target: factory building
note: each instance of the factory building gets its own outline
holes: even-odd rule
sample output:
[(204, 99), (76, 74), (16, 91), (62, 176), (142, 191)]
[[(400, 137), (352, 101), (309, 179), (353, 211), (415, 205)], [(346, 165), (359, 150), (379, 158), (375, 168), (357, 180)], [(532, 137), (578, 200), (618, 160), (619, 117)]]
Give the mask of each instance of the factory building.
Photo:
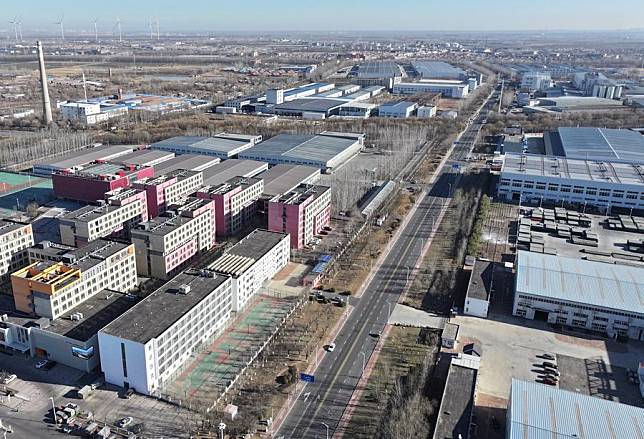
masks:
[(150, 149), (172, 152), (178, 155), (183, 154), (198, 154), (215, 157), (219, 158), (223, 160), (235, 157), (241, 152), (250, 148), (262, 140), (262, 136), (224, 133), (221, 133), (211, 137), (195, 136), (182, 136), (166, 139), (150, 145)]
[(407, 101), (389, 101), (379, 106), (378, 112), (378, 116), (382, 117), (393, 118), (407, 118), (413, 116), (415, 111), (418, 107), (418, 103)]
[(430, 106), (422, 106), (418, 107), (417, 111), (417, 115), (418, 117), (427, 118), (435, 117), (437, 113), (437, 107), (432, 105), (428, 105)]
[(0, 284), (8, 280), (9, 274), (28, 264), (28, 253), (27, 249), (34, 244), (33, 233), (31, 225), (0, 219)]
[(253, 220), (257, 211), (257, 202), (263, 192), (263, 180), (259, 178), (234, 177), (219, 185), (202, 187), (195, 195), (199, 198), (214, 200), (215, 206), (216, 235), (224, 237), (237, 234)]
[(164, 175), (179, 170), (202, 171), (221, 162), (221, 159), (215, 157), (196, 154), (182, 154), (164, 162), (154, 165), (154, 169), (155, 175)]
[(308, 84), (289, 89), (283, 91), (283, 98), (285, 103), (290, 101), (312, 96), (323, 92), (328, 91), (334, 88), (336, 84), (320, 83), (312, 83)]
[(623, 86), (608, 78), (603, 73), (589, 72), (576, 72), (573, 78), (573, 83), (579, 90), (583, 92), (585, 96), (590, 96), (611, 99), (620, 99), (623, 92)]
[(33, 172), (38, 175), (43, 175), (48, 176), (59, 171), (64, 171), (79, 170), (84, 166), (96, 162), (104, 162), (114, 160), (118, 157), (131, 153), (133, 150), (133, 146), (127, 146), (118, 145), (105, 147), (99, 146), (85, 149), (46, 160), (36, 163), (33, 167)]
[(108, 290), (102, 290), (53, 320), (45, 317), (39, 318), (30, 318), (14, 315), (0, 317), (0, 344), (8, 351), (46, 359), (89, 373), (96, 369), (100, 364), (99, 357), (98, 331), (104, 326), (115, 319), (136, 304), (138, 300), (136, 296)]
[(517, 255), (517, 268), (513, 310), (513, 315), (526, 318), (546, 321), (550, 323), (599, 332), (610, 337), (622, 336), (637, 340), (644, 340), (644, 268), (625, 265), (617, 265), (600, 262), (569, 258), (520, 250)]
[(313, 184), (318, 180), (321, 174), (320, 168), (302, 165), (290, 165), (280, 164), (274, 166), (258, 175), (263, 181), (263, 199), (270, 199), (274, 197), (291, 191), (302, 184)]
[(466, 97), (470, 91), (468, 83), (458, 80), (421, 80), (417, 82), (402, 82), (394, 85), (392, 93), (395, 94), (403, 94), (408, 95), (422, 93), (441, 93), (444, 97), (449, 98), (461, 99)]
[(54, 319), (58, 318), (70, 310), (103, 290), (126, 292), (133, 290), (137, 285), (136, 267), (133, 245), (101, 240), (96, 240), (81, 248), (62, 255), (58, 261), (37, 261), (11, 275), (12, 290), (16, 310), (27, 314)]
[(145, 191), (147, 200), (149, 217), (153, 218), (164, 212), (168, 206), (179, 203), (189, 195), (194, 193), (200, 188), (203, 183), (203, 173), (199, 171), (181, 170), (176, 170), (157, 177), (144, 178), (136, 181), (132, 184), (133, 188)]
[(556, 130), (544, 133), (544, 141), (546, 154), (576, 159), (631, 163), (644, 163), (644, 136), (634, 131), (626, 129), (612, 129), (588, 127), (561, 127)]
[(523, 74), (521, 80), (520, 88), (529, 92), (542, 91), (552, 87), (552, 79), (550, 73), (544, 72), (531, 71)]
[(86, 125), (92, 125), (103, 122), (106, 122), (113, 118), (126, 116), (128, 113), (128, 107), (124, 105), (103, 105), (99, 103), (87, 102), (82, 101), (80, 102), (66, 102), (58, 104), (58, 107), (64, 120), (74, 120)]
[(366, 103), (354, 102), (352, 103), (343, 104), (338, 110), (338, 116), (345, 117), (351, 117), (368, 118), (374, 114), (378, 108), (376, 104)]
[(256, 229), (226, 252), (209, 266), (208, 270), (227, 276), (232, 276), (232, 310), (236, 312), (242, 311), (252, 298), (263, 287), (265, 282), (269, 280), (290, 262), (289, 235), (260, 229)]
[(275, 115), (293, 117), (299, 117), (305, 119), (325, 119), (332, 115), (337, 115), (340, 107), (346, 103), (344, 100), (328, 98), (303, 98), (301, 99), (291, 100), (275, 106), (273, 111)]
[(506, 153), (503, 161), (497, 193), (500, 198), (525, 202), (573, 203), (579, 205), (586, 205), (609, 209), (613, 207), (640, 209), (644, 208), (644, 172), (642, 165), (636, 164), (573, 159), (550, 156), (528, 155)]
[(106, 193), (121, 188), (129, 187), (133, 181), (154, 176), (154, 169), (150, 167), (139, 167), (131, 165), (121, 165), (106, 163), (98, 163), (86, 167), (78, 171), (60, 171), (53, 174), (52, 180), (55, 197), (90, 203), (94, 203), (104, 199)]
[(59, 220), (59, 228), (61, 243), (70, 246), (82, 247), (92, 241), (120, 232), (127, 232), (133, 225), (148, 220), (147, 203), (145, 192), (131, 189), (120, 189), (106, 195), (108, 199), (107, 204), (96, 206), (88, 205), (71, 212), (65, 213)]
[(415, 60), (411, 62), (411, 66), (416, 76), (424, 79), (461, 80), (467, 79), (467, 73), (463, 70), (448, 63), (440, 61)]
[(268, 228), (272, 231), (289, 233), (291, 242), (291, 248), (300, 249), (311, 243), (317, 234), (321, 232), (325, 226), (329, 226), (331, 214), (331, 189), (325, 186), (313, 185), (300, 185), (291, 191), (268, 201)]
[(204, 171), (204, 179), (203, 186), (215, 186), (223, 183), (235, 177), (239, 176), (247, 178), (256, 176), (260, 173), (268, 169), (268, 163), (254, 160), (229, 159), (217, 165), (210, 167)]
[(215, 244), (215, 212), (214, 201), (189, 197), (182, 206), (171, 206), (163, 215), (140, 224), (131, 231), (131, 240), (136, 249), (136, 267), (140, 275), (154, 278), (166, 279), (177, 272), (187, 264), (190, 259), (200, 252), (210, 250)]
[(123, 155), (109, 161), (123, 165), (133, 165), (143, 167), (154, 166), (174, 158), (175, 156), (174, 152), (159, 151), (147, 149), (141, 149), (130, 153)]
[(396, 83), (400, 82), (404, 72), (400, 65), (394, 62), (388, 61), (366, 61), (353, 67), (349, 74), (349, 79), (354, 83), (363, 87), (378, 86), (384, 87), (391, 90)]
[(240, 154), (240, 158), (263, 161), (271, 165), (284, 164), (304, 165), (318, 167), (324, 172), (329, 173), (344, 164), (361, 151), (364, 141), (364, 134), (330, 132), (326, 131), (316, 135), (305, 135), (281, 134), (271, 138)]
[(230, 278), (202, 270), (181, 273), (148, 296), (118, 318), (107, 325), (98, 332), (101, 368), (108, 383), (118, 386), (132, 389), (145, 395), (155, 395), (161, 392), (164, 383), (183, 366), (198, 347), (210, 341), (222, 330), (229, 319), (232, 307), (232, 290)]
[(644, 429), (644, 409), (638, 407), (580, 393), (569, 391), (538, 383), (512, 379), (506, 418), (506, 439), (583, 438), (634, 438), (640, 436)]

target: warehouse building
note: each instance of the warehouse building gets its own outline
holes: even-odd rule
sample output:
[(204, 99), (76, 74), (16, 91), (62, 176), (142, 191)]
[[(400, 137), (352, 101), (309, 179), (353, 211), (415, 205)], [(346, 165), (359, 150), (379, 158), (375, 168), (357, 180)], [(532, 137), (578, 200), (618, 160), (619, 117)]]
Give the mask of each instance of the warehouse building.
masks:
[(254, 177), (268, 169), (268, 163), (263, 161), (234, 159), (230, 159), (211, 167), (203, 171), (203, 186), (215, 186), (224, 183), (232, 178), (240, 176), (247, 178)]
[(154, 168), (155, 175), (164, 175), (179, 170), (202, 171), (221, 162), (221, 159), (215, 157), (196, 154), (183, 154), (153, 166)]
[(338, 114), (340, 107), (347, 102), (343, 100), (327, 98), (303, 98), (285, 102), (281, 104), (276, 105), (273, 110), (274, 114), (281, 116), (298, 117), (306, 119), (325, 119), (332, 115)]
[(632, 163), (644, 163), (644, 137), (635, 131), (626, 129), (612, 129), (588, 127), (563, 127), (556, 130), (544, 133), (544, 142), (547, 155), (561, 156), (569, 158), (602, 161)]
[(192, 257), (201, 252), (211, 249), (215, 244), (215, 209), (213, 200), (200, 199), (189, 197), (182, 206), (171, 206), (163, 215), (140, 224), (131, 231), (131, 240), (136, 249), (136, 267), (139, 274), (143, 276), (167, 279), (184, 267)]
[(504, 158), (497, 193), (499, 197), (509, 200), (528, 202), (573, 203), (579, 205), (589, 205), (603, 208), (620, 207), (638, 209), (644, 208), (644, 170), (642, 165), (623, 163), (572, 159), (550, 156), (528, 155), (507, 153)]
[(196, 196), (200, 198), (213, 200), (215, 204), (216, 234), (223, 237), (237, 234), (245, 227), (251, 223), (257, 211), (257, 203), (263, 192), (263, 180), (260, 178), (248, 177), (234, 177), (221, 184), (213, 186), (206, 186), (202, 188), (197, 192)]
[(353, 67), (349, 74), (350, 81), (364, 87), (375, 86), (381, 86), (391, 90), (394, 85), (401, 80), (404, 74), (403, 69), (397, 63), (390, 61), (366, 61)]
[(121, 292), (129, 292), (137, 286), (136, 266), (134, 252), (134, 245), (102, 240), (96, 240), (81, 248), (66, 253), (57, 261), (37, 261), (11, 275), (12, 290), (16, 310), (31, 315), (56, 319), (103, 290), (109, 290)]
[(378, 107), (376, 104), (355, 102), (344, 104), (338, 109), (338, 116), (343, 117), (351, 117), (368, 118), (373, 115), (376, 111)]
[(544, 320), (550, 323), (574, 327), (602, 333), (611, 337), (622, 336), (644, 341), (644, 268), (625, 265), (618, 265), (531, 252), (520, 250), (517, 255), (517, 268), (513, 311), (514, 315), (530, 319)]
[[(289, 89), (283, 91), (282, 95), (284, 102), (286, 102), (306, 97), (308, 97), (333, 89), (335, 86), (335, 84), (323, 83), (311, 83)], [(267, 94), (267, 102), (269, 97)]]
[(308, 185), (303, 184), (291, 191), (276, 197), (268, 202), (268, 228), (272, 231), (289, 233), (291, 248), (300, 249), (311, 243), (317, 234), (321, 232), (325, 226), (329, 226), (331, 215), (331, 190), (328, 186)]
[(547, 89), (552, 86), (552, 79), (550, 73), (546, 72), (529, 71), (522, 75), (521, 80), (520, 88), (529, 92), (542, 91)]
[(582, 393), (568, 391), (538, 383), (512, 379), (506, 418), (506, 439), (587, 438), (633, 438), (640, 437), (644, 431), (644, 409), (638, 407), (591, 396)]
[(199, 171), (183, 170), (179, 169), (157, 177), (145, 178), (138, 180), (132, 184), (133, 188), (145, 191), (147, 200), (149, 217), (153, 218), (164, 212), (169, 206), (180, 202), (189, 195), (194, 193), (203, 185), (203, 173)]
[(382, 117), (395, 118), (407, 118), (413, 116), (415, 111), (418, 107), (418, 103), (407, 101), (390, 101), (380, 105), (378, 109), (378, 116)]
[(288, 264), (290, 259), (289, 238), (288, 234), (259, 229), (256, 229), (226, 252), (209, 266), (208, 270), (224, 275), (232, 277), (232, 311), (238, 312), (244, 309), (253, 296), (257, 294), (267, 281), (271, 279)]
[(264, 197), (271, 198), (291, 191), (301, 184), (313, 184), (319, 179), (321, 172), (319, 168), (310, 166), (300, 165), (294, 165), (278, 164), (265, 171), (257, 176), (263, 180), (263, 191)]
[(230, 316), (232, 305), (231, 278), (202, 270), (181, 273), (148, 296), (118, 318), (100, 330), (98, 334), (101, 368), (108, 383), (121, 387), (130, 388), (147, 395), (159, 394), (164, 383), (183, 366), (199, 346), (208, 342), (223, 329)]
[(209, 156), (217, 157), (223, 160), (237, 156), (239, 153), (249, 148), (262, 141), (262, 136), (224, 133), (221, 133), (211, 137), (197, 136), (182, 136), (170, 138), (150, 145), (150, 149), (172, 152), (178, 155), (183, 154), (199, 154)]
[(441, 93), (443, 97), (459, 99), (464, 98), (470, 93), (469, 83), (458, 80), (421, 80), (417, 82), (402, 82), (394, 85), (392, 93), (410, 95), (421, 93)]
[(26, 354), (32, 357), (45, 358), (88, 373), (96, 369), (100, 365), (98, 338), (97, 334), (100, 329), (118, 317), (138, 302), (137, 296), (108, 290), (103, 290), (84, 301), (56, 319), (42, 318), (30, 318), (14, 315), (0, 317), (0, 345), (11, 352)]
[(118, 157), (131, 153), (133, 150), (133, 146), (117, 145), (104, 147), (100, 146), (89, 148), (55, 157), (54, 158), (38, 162), (33, 167), (33, 172), (38, 175), (43, 175), (48, 176), (58, 171), (68, 171), (80, 168), (91, 163), (99, 161), (105, 162), (106, 161), (114, 160)]
[(139, 167), (132, 165), (121, 165), (109, 163), (96, 163), (77, 171), (59, 171), (52, 175), (53, 190), (56, 197), (90, 203), (95, 203), (105, 198), (105, 194), (120, 188), (127, 188), (133, 181), (154, 176), (154, 169), (150, 167)]
[(411, 66), (416, 76), (425, 79), (441, 79), (462, 80), (467, 79), (467, 73), (463, 70), (448, 63), (440, 61), (415, 60), (411, 62)]
[(343, 165), (360, 152), (364, 143), (364, 134), (330, 132), (326, 131), (316, 135), (281, 134), (271, 138), (240, 154), (240, 158), (263, 161), (271, 165), (286, 164), (304, 165), (317, 167), (326, 173), (330, 173), (335, 169)]
[(162, 163), (175, 157), (174, 152), (159, 151), (147, 149), (141, 149), (128, 154), (126, 154), (110, 160), (111, 162), (124, 165), (134, 165), (143, 167), (152, 166)]
[(113, 202), (118, 205), (105, 204), (97, 206), (88, 205), (67, 213), (59, 218), (59, 231), (62, 244), (79, 247), (85, 246), (90, 242), (120, 232), (125, 233), (136, 224), (148, 220), (145, 192), (136, 190), (125, 189), (115, 193), (108, 193), (108, 199), (112, 197)]
[(31, 224), (25, 224), (4, 219), (0, 219), (0, 283), (3, 283), (9, 279), (9, 274), (27, 265), (28, 263), (28, 248), (34, 245), (33, 232)]

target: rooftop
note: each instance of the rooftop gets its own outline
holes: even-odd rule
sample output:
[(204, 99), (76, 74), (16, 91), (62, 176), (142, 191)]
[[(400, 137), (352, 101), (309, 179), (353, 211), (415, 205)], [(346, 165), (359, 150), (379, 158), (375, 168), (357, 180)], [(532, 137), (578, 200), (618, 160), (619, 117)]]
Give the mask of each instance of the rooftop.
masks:
[(60, 220), (65, 221), (89, 222), (115, 211), (123, 208), (123, 206), (118, 206), (105, 204), (101, 206), (87, 205), (73, 211), (66, 213), (60, 217)]
[(466, 75), (465, 71), (448, 63), (440, 61), (418, 60), (414, 60), (411, 64), (413, 68), (419, 76), (426, 78), (458, 78)]
[(641, 186), (644, 185), (644, 169), (643, 165), (613, 162), (601, 162), (589, 160), (571, 159), (561, 157), (507, 153), (505, 157), (502, 172), (509, 173), (576, 180), (606, 183), (617, 183)]
[(198, 192), (204, 193), (215, 194), (224, 194), (229, 192), (233, 189), (239, 187), (245, 189), (258, 183), (258, 182), (262, 182), (262, 178), (246, 177), (241, 177), (237, 176), (239, 177), (234, 177), (221, 184), (210, 186), (205, 186), (201, 188)]
[[(219, 155), (226, 157), (233, 156), (246, 149), (251, 147), (255, 142), (257, 136), (241, 135), (222, 133), (212, 137), (200, 136), (180, 136), (167, 139), (150, 145), (151, 149), (170, 151), (175, 152), (179, 154), (183, 152), (203, 152), (204, 154)], [(260, 135), (258, 140), (262, 140)]]
[(208, 268), (213, 271), (238, 277), (279, 243), (288, 236), (287, 234), (260, 229), (255, 229), (211, 264)]
[(636, 132), (626, 129), (613, 129), (582, 127), (563, 127), (554, 132), (548, 133), (552, 142), (560, 142), (562, 151), (553, 151), (557, 155), (562, 155), (568, 158), (573, 158), (591, 160), (622, 161), (640, 163), (644, 163), (644, 137)]
[(401, 68), (395, 62), (389, 61), (367, 61), (358, 65), (353, 68), (351, 74), (361, 78), (375, 78), (373, 79), (382, 78), (398, 77), (402, 76)]
[(280, 195), (284, 193), (292, 190), (302, 183), (310, 183), (320, 175), (320, 169), (315, 167), (300, 165), (295, 165), (279, 164), (262, 173), (258, 177), (264, 179), (264, 194), (272, 196)]
[(26, 224), (16, 222), (0, 218), (0, 235), (2, 235), (13, 232), (13, 231), (21, 229), (21, 228), (26, 226)]
[(644, 409), (578, 393), (563, 390), (543, 384), (512, 379), (511, 389), (507, 439), (590, 438), (624, 438), (641, 436), (644, 431)]
[(517, 267), (516, 284), (517, 292), (538, 296), (584, 304), (617, 310), (625, 310), (644, 315), (644, 268), (625, 265), (617, 265), (605, 263), (524, 251), (520, 250), (517, 256)]
[(434, 439), (468, 439), (470, 423), (473, 408), (477, 374), (477, 369), (455, 364), (454, 359), (450, 365), (447, 379), (434, 434)]
[(234, 177), (240, 176), (245, 177), (252, 177), (267, 169), (268, 169), (268, 163), (252, 160), (229, 159), (208, 168), (203, 171), (203, 186), (214, 186), (225, 182)]
[(380, 105), (380, 108), (396, 109), (397, 110), (406, 109), (417, 105), (416, 103), (409, 101), (389, 101)]
[(275, 106), (275, 110), (289, 111), (314, 112), (328, 112), (344, 104), (346, 101), (338, 99), (328, 98), (301, 98), (279, 104)]
[(196, 219), (190, 216), (182, 215), (182, 212), (187, 212), (195, 210), (213, 202), (212, 200), (188, 197), (185, 204), (178, 206), (170, 206), (170, 209), (176, 209), (176, 215), (170, 210), (167, 211), (162, 215), (144, 222), (139, 223), (132, 231), (133, 236), (142, 234), (147, 235), (163, 236), (186, 224)]
[[(148, 296), (128, 311), (102, 329), (103, 333), (130, 340), (144, 344), (162, 334), (209, 295), (230, 279), (224, 276), (214, 275), (206, 277), (194, 271), (187, 271), (178, 275)], [(190, 286), (190, 291), (186, 294), (179, 293), (179, 288), (185, 285)]]
[(494, 262), (478, 260), (474, 264), (467, 290), (466, 297), (487, 301), (490, 293), (492, 280), (492, 274), (494, 267)]
[(153, 165), (155, 162), (168, 160), (174, 158), (174, 153), (172, 152), (159, 151), (147, 149), (142, 149), (118, 157), (110, 160), (115, 163), (126, 164), (131, 164), (145, 166)]
[(357, 134), (348, 134), (345, 136), (341, 136), (336, 133), (323, 133), (316, 135), (280, 134), (265, 141), (239, 155), (245, 158), (263, 160), (278, 160), (282, 157), (288, 158), (293, 160), (312, 161), (327, 163), (337, 156), (355, 145), (360, 141)]
[(289, 192), (282, 194), (277, 200), (278, 202), (286, 204), (300, 204), (312, 197), (316, 199), (326, 192), (330, 191), (330, 187), (326, 186), (314, 185), (301, 184)]
[(99, 147), (89, 148), (40, 161), (36, 165), (53, 167), (61, 169), (70, 169), (74, 167), (84, 165), (99, 160), (106, 160), (132, 152), (133, 147), (125, 145), (117, 145), (115, 146)]
[(209, 167), (217, 164), (221, 162), (221, 158), (196, 154), (183, 154), (171, 159), (155, 165), (154, 166), (155, 175), (162, 175), (174, 171), (182, 169), (188, 170), (201, 171)]

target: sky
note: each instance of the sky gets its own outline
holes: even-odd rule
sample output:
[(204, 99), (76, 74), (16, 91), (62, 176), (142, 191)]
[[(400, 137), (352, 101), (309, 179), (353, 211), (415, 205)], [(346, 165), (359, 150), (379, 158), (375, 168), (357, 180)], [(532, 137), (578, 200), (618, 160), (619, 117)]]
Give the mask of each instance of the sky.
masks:
[(158, 17), (161, 31), (194, 31), (215, 32), (222, 31), (362, 31), (366, 30), (465, 31), (549, 30), (599, 30), (644, 29), (644, 0), (461, 0), (455, 1), (435, 0), (126, 0), (87, 1), (75, 0), (1, 0), (0, 28), (6, 32), (12, 28), (8, 22), (15, 16), (22, 17), (23, 30), (52, 31), (57, 29), (56, 23), (64, 15), (65, 30), (71, 31), (93, 31), (93, 20), (97, 19), (100, 32), (111, 33), (118, 16), (124, 30), (144, 32), (151, 17)]

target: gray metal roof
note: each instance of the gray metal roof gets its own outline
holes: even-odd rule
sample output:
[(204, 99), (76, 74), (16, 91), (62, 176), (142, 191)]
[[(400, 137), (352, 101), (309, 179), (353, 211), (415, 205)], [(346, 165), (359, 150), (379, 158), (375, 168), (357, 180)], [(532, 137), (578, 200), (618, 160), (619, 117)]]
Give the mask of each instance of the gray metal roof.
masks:
[(280, 195), (290, 191), (302, 183), (310, 183), (320, 175), (320, 169), (315, 167), (300, 165), (295, 165), (279, 164), (258, 175), (258, 177), (264, 179), (264, 194), (271, 195)]
[(314, 163), (318, 166), (325, 167), (334, 159), (359, 143), (358, 139), (333, 135), (307, 135), (281, 134), (267, 140), (240, 154), (240, 158), (263, 160), (273, 163), (278, 163), (283, 159), (305, 163)]
[(133, 164), (143, 166), (147, 166), (154, 165), (154, 163), (168, 160), (174, 158), (174, 153), (172, 152), (153, 150), (147, 149), (143, 149), (117, 157), (111, 160), (116, 163), (127, 164)]
[(245, 149), (249, 148), (253, 145), (252, 141), (224, 135), (219, 137), (217, 136), (212, 137), (198, 136), (180, 136), (167, 139), (150, 145), (151, 149), (170, 151), (178, 154), (185, 153), (202, 153), (208, 155), (213, 155), (225, 158), (235, 155)]
[(420, 77), (427, 78), (456, 79), (460, 78), (466, 74), (466, 72), (459, 68), (455, 67), (448, 63), (440, 61), (429, 61), (415, 60), (410, 64)]
[(296, 99), (292, 101), (286, 102), (275, 106), (275, 110), (287, 111), (291, 111), (298, 112), (296, 111), (309, 112), (328, 112), (346, 103), (346, 101), (329, 98), (302, 98), (300, 99)]
[(620, 438), (644, 438), (644, 409), (578, 393), (563, 390), (542, 384), (512, 379), (510, 405), (507, 439), (573, 439)]
[(287, 234), (260, 229), (255, 229), (216, 260), (208, 266), (208, 269), (218, 273), (230, 275), (234, 277), (238, 277), (251, 267), (284, 239), (288, 237)]
[(202, 171), (203, 173), (203, 186), (214, 186), (223, 183), (232, 178), (237, 176), (246, 177), (252, 177), (267, 169), (268, 169), (268, 163), (254, 160), (229, 159), (221, 163), (210, 167)]
[(618, 265), (523, 251), (519, 251), (517, 258), (517, 272), (516, 285), (517, 293), (522, 293), (554, 299), (618, 310), (625, 310), (644, 315), (644, 268), (624, 265)]
[(47, 166), (62, 169), (66, 169), (86, 164), (98, 160), (106, 160), (121, 156), (132, 152), (134, 147), (125, 145), (114, 145), (116, 146), (99, 147), (89, 148), (37, 162), (36, 166)]
[(644, 136), (628, 129), (611, 129), (584, 127), (573, 128), (568, 127), (557, 129), (566, 157), (594, 160), (617, 160), (644, 163)]
[(365, 61), (352, 69), (352, 74), (353, 74), (360, 78), (386, 78), (398, 76), (402, 76), (402, 71), (397, 63), (389, 61)]
[(154, 166), (155, 175), (160, 175), (183, 169), (197, 171), (202, 171), (221, 162), (221, 159), (217, 157), (194, 154), (183, 154), (171, 159), (155, 165)]

